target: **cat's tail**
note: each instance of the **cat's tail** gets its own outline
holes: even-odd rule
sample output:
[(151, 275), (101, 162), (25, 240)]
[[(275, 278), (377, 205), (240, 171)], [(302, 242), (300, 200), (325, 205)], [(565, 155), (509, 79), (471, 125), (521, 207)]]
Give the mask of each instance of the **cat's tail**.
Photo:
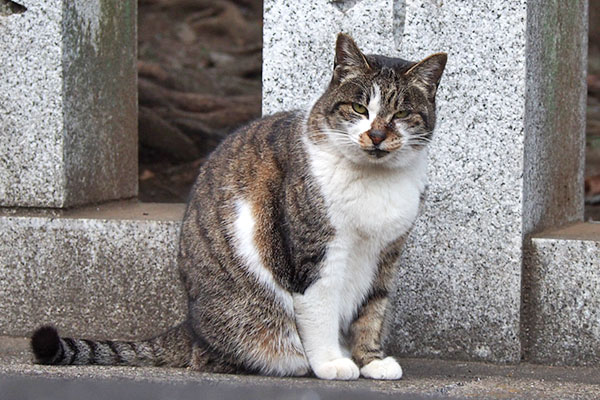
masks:
[(140, 366), (156, 366), (165, 365), (177, 367), (187, 367), (191, 360), (193, 341), (193, 334), (187, 323), (183, 323), (160, 335), (144, 341), (113, 341), (107, 340), (101, 341), (60, 337), (56, 329), (51, 326), (45, 326), (36, 330), (31, 339), (31, 345), (36, 363), (48, 365), (117, 365)]

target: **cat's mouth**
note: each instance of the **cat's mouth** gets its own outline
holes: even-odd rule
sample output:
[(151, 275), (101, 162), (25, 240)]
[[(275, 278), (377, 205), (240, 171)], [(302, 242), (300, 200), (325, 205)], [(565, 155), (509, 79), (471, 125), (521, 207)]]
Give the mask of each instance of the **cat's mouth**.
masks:
[(380, 158), (384, 157), (390, 153), (389, 151), (383, 150), (376, 148), (377, 149), (364, 150), (371, 156), (373, 156), (379, 159)]

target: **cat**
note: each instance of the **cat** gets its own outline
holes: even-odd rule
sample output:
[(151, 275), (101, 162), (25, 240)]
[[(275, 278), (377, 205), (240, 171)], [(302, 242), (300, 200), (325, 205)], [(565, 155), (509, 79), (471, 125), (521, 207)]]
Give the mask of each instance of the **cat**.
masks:
[(435, 96), (448, 56), (440, 52), (416, 63), (397, 58), (363, 54), (350, 36), (340, 33), (336, 40), (333, 76), (327, 88), (310, 110), (278, 113), (250, 123), (225, 139), (202, 166), (182, 222), (178, 260), (181, 278), (188, 296), (188, 320), (155, 338), (137, 342), (95, 341), (60, 337), (53, 326), (40, 327), (32, 337), (32, 350), (39, 364), (167, 365), (219, 373), (255, 373), (279, 376), (300, 376), (311, 374), (323, 379), (401, 379), (402, 369), (395, 358), (385, 355), (382, 344), (386, 311), (401, 248), (418, 214), (426, 184), (427, 145), (431, 141), (436, 119)]

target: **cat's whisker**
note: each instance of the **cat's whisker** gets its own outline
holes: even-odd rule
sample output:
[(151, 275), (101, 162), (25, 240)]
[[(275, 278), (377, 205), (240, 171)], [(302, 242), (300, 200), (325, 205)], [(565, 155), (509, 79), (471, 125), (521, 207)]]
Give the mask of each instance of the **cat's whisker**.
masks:
[(422, 137), (417, 137), (413, 138), (409, 138), (407, 141), (415, 141), (424, 142), (428, 143), (432, 141), (431, 140), (430, 138)]
[(415, 137), (416, 138), (424, 138), (431, 139), (432, 137), (432, 132), (425, 132), (421, 133), (414, 133), (409, 135), (409, 138)]
[(432, 138), (430, 133), (425, 133), (421, 134), (415, 134), (411, 135), (405, 139), (404, 144), (410, 143), (414, 143), (427, 144), (431, 142)]
[(324, 141), (330, 138), (341, 138), (341, 139), (350, 141), (354, 142), (354, 139), (350, 136), (346, 134), (337, 133), (325, 132), (318, 132)]
[(320, 133), (324, 135), (333, 136), (342, 136), (350, 138), (352, 137), (346, 132), (342, 131), (333, 131), (329, 130), (327, 131), (321, 131), (317, 132)]
[[(327, 130), (329, 131), (318, 131), (315, 133), (321, 134), (325, 137), (321, 140), (326, 141), (330, 138), (336, 138), (341, 139), (341, 143), (345, 143), (343, 142), (350, 143), (355, 145), (359, 145), (358, 140), (355, 139), (347, 133), (342, 131), (333, 131)], [(340, 144), (340, 142), (337, 143)]]
[(419, 143), (420, 144), (427, 144), (431, 143), (431, 140), (419, 139), (412, 139), (410, 140), (404, 141), (403, 144)]
[(428, 145), (426, 143), (412, 142), (413, 143), (408, 143), (403, 146), (403, 149), (411, 148), (413, 147), (420, 146), (424, 146)]
[(320, 146), (324, 146), (328, 148), (335, 149), (339, 149), (344, 148), (352, 150), (356, 149), (358, 145), (354, 143), (348, 142), (333, 142), (326, 140), (324, 141), (312, 142), (315, 144)]

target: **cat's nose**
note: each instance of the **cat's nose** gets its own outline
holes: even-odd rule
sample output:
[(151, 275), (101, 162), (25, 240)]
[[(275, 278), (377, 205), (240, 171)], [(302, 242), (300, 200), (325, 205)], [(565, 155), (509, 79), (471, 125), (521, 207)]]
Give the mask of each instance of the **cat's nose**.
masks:
[(371, 129), (367, 134), (373, 143), (373, 144), (377, 146), (378, 145), (383, 141), (384, 141), (387, 136), (385, 132), (383, 130), (375, 129)]

